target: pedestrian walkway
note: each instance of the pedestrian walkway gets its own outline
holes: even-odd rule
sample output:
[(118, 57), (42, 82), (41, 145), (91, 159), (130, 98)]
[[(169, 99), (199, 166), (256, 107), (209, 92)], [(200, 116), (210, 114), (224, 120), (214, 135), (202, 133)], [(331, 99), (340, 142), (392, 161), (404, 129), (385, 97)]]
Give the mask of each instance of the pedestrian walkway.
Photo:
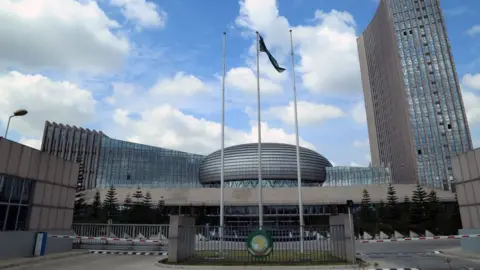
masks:
[(82, 250), (80, 251), (75, 251), (60, 253), (51, 254), (43, 256), (35, 257), (13, 258), (15, 259), (0, 260), (0, 269), (4, 269), (18, 266), (31, 264), (36, 263), (47, 260), (58, 259), (81, 255), (89, 253), (89, 251)]
[(462, 258), (467, 259), (480, 260), (480, 253), (472, 253), (464, 251), (463, 251), (461, 247), (457, 247), (453, 248), (445, 249), (441, 250), (441, 253), (446, 256), (450, 256)]

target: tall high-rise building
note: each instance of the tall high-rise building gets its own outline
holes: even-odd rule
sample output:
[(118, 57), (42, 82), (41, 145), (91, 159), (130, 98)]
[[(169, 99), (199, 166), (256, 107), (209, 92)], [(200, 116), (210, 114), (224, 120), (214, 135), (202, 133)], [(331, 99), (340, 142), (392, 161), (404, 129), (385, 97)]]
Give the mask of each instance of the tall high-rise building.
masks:
[(372, 165), (377, 166), (382, 165), (390, 167), (393, 183), (419, 183), (424, 186), (447, 189), (451, 188), (449, 182), (453, 179), (451, 159), (454, 153), (464, 152), (473, 148), (458, 80), (439, 0), (381, 0), (373, 19), (357, 41), (366, 109), (372, 161)]

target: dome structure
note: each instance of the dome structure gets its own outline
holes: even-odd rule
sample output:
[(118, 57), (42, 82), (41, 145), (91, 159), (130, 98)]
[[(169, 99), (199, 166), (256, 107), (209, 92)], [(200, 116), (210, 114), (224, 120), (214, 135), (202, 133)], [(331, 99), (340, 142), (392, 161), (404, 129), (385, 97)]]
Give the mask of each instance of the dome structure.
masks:
[[(287, 144), (275, 143), (262, 143), (262, 186), (267, 187), (293, 187), (297, 186), (297, 173), (296, 146)], [(225, 187), (256, 187), (258, 184), (258, 143), (251, 143), (232, 146), (224, 149), (224, 173)], [(325, 157), (314, 151), (300, 146), (300, 159), (302, 182), (302, 186), (321, 186), (325, 179), (326, 175), (325, 168), (333, 166)], [(200, 167), (199, 174), (199, 181), (205, 187), (220, 187), (220, 167), (221, 151), (218, 150), (205, 157)]]

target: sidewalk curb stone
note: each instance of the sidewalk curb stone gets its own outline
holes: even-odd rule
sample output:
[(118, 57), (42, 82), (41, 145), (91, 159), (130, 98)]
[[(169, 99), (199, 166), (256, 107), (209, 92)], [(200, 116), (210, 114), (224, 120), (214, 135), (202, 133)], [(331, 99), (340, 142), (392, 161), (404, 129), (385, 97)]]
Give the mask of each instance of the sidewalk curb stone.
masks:
[(299, 270), (308, 269), (331, 270), (341, 270), (339, 269), (347, 270), (351, 269), (352, 270), (358, 269), (358, 266), (348, 265), (324, 266), (319, 265), (303, 266), (299, 267), (285, 266), (240, 266), (242, 265), (236, 266), (210, 266), (204, 265), (206, 266), (184, 265), (172, 265), (166, 264), (159, 262), (154, 264), (158, 267), (166, 269), (210, 269), (237, 270), (241, 269), (250, 270), (257, 270), (280, 269), (289, 269), (293, 270), (295, 269)]

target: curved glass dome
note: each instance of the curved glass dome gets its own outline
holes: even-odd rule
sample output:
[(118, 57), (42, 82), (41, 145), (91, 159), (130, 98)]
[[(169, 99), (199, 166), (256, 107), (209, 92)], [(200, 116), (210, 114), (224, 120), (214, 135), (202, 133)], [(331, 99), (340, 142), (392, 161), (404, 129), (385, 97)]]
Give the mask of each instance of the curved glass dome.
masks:
[[(275, 143), (262, 143), (262, 178), (265, 179), (261, 186), (268, 187), (293, 187), (297, 186), (297, 173), (296, 148), (294, 145)], [(250, 143), (225, 148), (224, 155), (224, 171), (225, 187), (256, 187), (258, 184), (258, 143)], [(320, 186), (325, 180), (325, 167), (332, 167), (332, 165), (325, 157), (314, 151), (300, 146), (300, 160), (302, 180), (302, 186)], [(220, 183), (220, 151), (216, 151), (205, 158), (200, 166), (199, 175), (199, 179), (201, 184), (206, 187), (219, 187)]]

